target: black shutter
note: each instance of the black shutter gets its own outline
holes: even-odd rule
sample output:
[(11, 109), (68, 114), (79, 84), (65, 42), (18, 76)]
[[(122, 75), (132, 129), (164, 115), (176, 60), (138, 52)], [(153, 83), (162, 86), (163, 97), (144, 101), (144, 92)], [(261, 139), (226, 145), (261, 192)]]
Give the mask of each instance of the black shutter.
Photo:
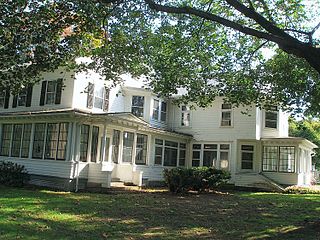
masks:
[(18, 99), (18, 95), (14, 95), (12, 104), (12, 108), (16, 108), (17, 106)]
[(10, 92), (8, 89), (5, 91), (5, 98), (4, 107), (6, 110), (9, 106)]
[(89, 83), (88, 87), (87, 102), (87, 108), (93, 108), (94, 92), (94, 84), (90, 83)]
[(31, 85), (30, 84), (27, 88), (26, 104), (26, 107), (30, 107), (31, 106), (32, 96), (33, 86)]
[(42, 84), (41, 91), (40, 100), (40, 104), (38, 105), (43, 106), (45, 103), (45, 98), (47, 85), (47, 81), (43, 81)]
[(62, 87), (62, 83), (63, 83), (62, 79), (58, 79), (57, 82), (56, 89), (55, 104), (59, 104), (61, 103)]
[(105, 87), (104, 97), (104, 101), (103, 110), (106, 112), (108, 112), (109, 104), (109, 94), (110, 92), (109, 88)]

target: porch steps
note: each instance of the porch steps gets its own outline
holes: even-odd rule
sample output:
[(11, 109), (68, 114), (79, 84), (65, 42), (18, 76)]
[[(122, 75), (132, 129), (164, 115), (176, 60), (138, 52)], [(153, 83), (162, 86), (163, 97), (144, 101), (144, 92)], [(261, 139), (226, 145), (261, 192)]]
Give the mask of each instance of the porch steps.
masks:
[(239, 173), (235, 175), (235, 185), (238, 186), (243, 187), (254, 188), (263, 190), (268, 191), (283, 192), (284, 190), (280, 185), (276, 183), (272, 180), (261, 174), (257, 173)]

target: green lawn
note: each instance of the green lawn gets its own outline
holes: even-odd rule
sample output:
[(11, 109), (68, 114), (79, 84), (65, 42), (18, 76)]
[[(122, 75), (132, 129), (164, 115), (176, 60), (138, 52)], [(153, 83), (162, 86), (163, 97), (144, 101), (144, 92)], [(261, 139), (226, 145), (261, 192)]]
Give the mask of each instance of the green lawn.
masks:
[(56, 192), (52, 191), (9, 188), (0, 186), (0, 239), (98, 239), (320, 239), (320, 195), (289, 195), (269, 193), (256, 193), (240, 192), (208, 194), (173, 195), (166, 192), (134, 192), (101, 194)]

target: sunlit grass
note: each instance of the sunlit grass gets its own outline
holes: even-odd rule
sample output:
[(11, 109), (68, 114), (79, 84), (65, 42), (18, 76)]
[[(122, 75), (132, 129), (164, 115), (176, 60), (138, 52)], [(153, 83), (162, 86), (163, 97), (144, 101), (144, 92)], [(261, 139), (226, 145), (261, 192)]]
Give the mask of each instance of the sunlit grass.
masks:
[(254, 193), (242, 192), (178, 195), (174, 195), (162, 190), (145, 190), (141, 192), (131, 191), (123, 193), (102, 194), (57, 192), (44, 190), (31, 190), (0, 187), (0, 239), (95, 239), (320, 239), (319, 231), (320, 227), (320, 195), (290, 195), (271, 193)]

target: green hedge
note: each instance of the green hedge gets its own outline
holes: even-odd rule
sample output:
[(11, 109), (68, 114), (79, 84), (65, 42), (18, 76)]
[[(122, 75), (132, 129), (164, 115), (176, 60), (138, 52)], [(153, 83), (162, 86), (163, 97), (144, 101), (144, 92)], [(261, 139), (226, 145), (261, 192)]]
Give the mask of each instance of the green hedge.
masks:
[(165, 182), (171, 192), (178, 193), (184, 193), (190, 190), (201, 192), (206, 190), (215, 189), (220, 185), (227, 182), (231, 177), (229, 172), (224, 170), (214, 169), (216, 168), (202, 167), (196, 167), (192, 168), (182, 168), (164, 169), (164, 176)]
[(15, 186), (19, 187), (24, 185), (29, 179), (29, 175), (24, 166), (22, 165), (16, 164), (18, 163), (0, 161), (0, 184), (1, 184), (9, 186)]

